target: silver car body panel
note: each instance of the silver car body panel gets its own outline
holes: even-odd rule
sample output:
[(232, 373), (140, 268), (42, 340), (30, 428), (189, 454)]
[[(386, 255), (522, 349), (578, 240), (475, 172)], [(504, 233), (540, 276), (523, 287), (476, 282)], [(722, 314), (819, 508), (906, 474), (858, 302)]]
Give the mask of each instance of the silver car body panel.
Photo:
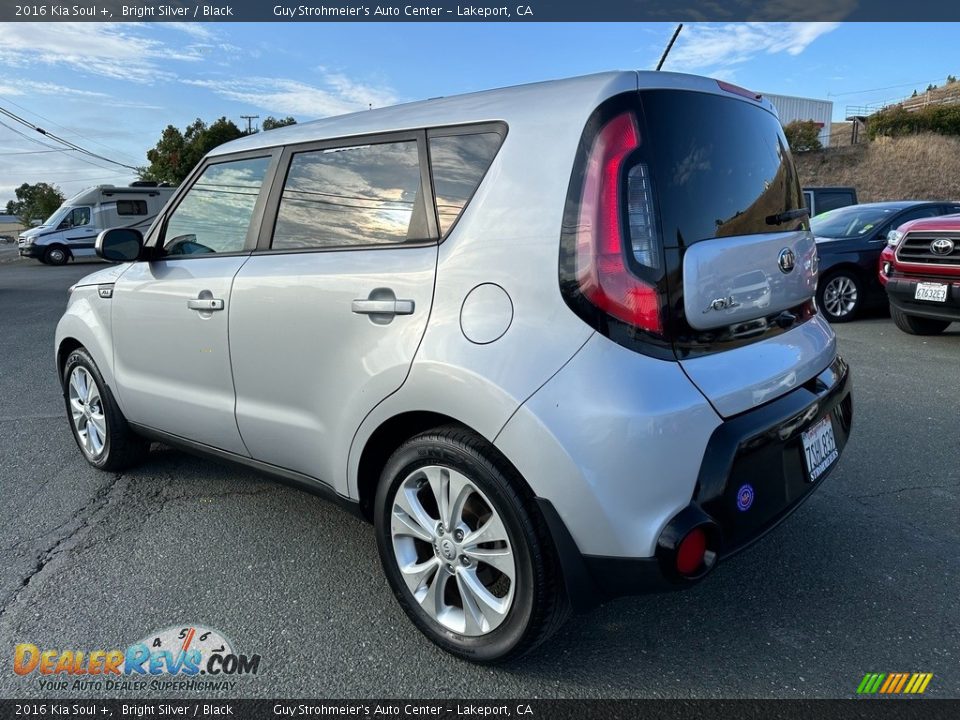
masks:
[[(322, 479), (345, 494), (343, 467), (354, 433), (372, 407), (403, 384), (426, 327), (431, 308), (437, 253), (437, 246), (411, 248), (354, 249), (345, 251), (260, 255), (252, 257), (237, 274), (231, 298), (230, 337), (236, 395), (236, 419), (243, 439), (253, 458)], [(381, 317), (353, 312), (352, 301), (389, 293), (397, 300), (413, 301), (413, 313)]]
[[(123, 411), (130, 421), (244, 456), (249, 454), (238, 431), (234, 413), (235, 397), (230, 360), (227, 322), (231, 304), (230, 291), (234, 277), (248, 256), (210, 256), (133, 263), (115, 283), (113, 297), (113, 333), (117, 390)], [(206, 313), (188, 308), (187, 301), (201, 297), (202, 293), (224, 301), (224, 310)]]
[(565, 367), (519, 409), (496, 439), (495, 444), (514, 463), (537, 495), (550, 499), (580, 549), (585, 554), (625, 557), (652, 556), (663, 525), (691, 500), (708, 438), (721, 421), (705, 399), (687, 380), (677, 363), (653, 359), (629, 350), (596, 333)]
[[(685, 315), (691, 327), (702, 330), (728, 326), (796, 307), (814, 296), (817, 282), (817, 250), (812, 234), (808, 231), (727, 237), (698, 242), (686, 250), (683, 259), (683, 286)], [(780, 257), (790, 258), (789, 270), (781, 269)]]
[[(358, 468), (366, 443), (382, 424), (407, 412), (427, 411), (454, 418), (494, 443), (519, 469), (536, 493), (552, 502), (584, 553), (624, 557), (649, 557), (660, 529), (691, 497), (707, 439), (721, 421), (718, 414), (773, 398), (829, 364), (836, 346), (828, 325), (815, 319), (770, 341), (681, 363), (647, 358), (598, 335), (565, 304), (558, 285), (559, 240), (571, 172), (583, 129), (594, 109), (612, 96), (642, 88), (670, 88), (724, 94), (714, 80), (686, 75), (627, 71), (590, 76), (427, 101), (321, 120), (248, 136), (216, 148), (211, 157), (339, 138), (356, 142), (366, 135), (495, 121), (508, 127), (503, 145), (450, 235), (438, 245), (368, 250), (236, 255), (133, 263), (116, 279), (113, 300), (99, 299), (93, 286), (76, 291), (57, 333), (57, 346), (71, 338), (88, 346), (130, 420), (241, 456), (246, 455), (323, 480), (345, 496), (359, 498)], [(414, 302), (415, 312), (381, 326), (351, 311), (351, 304), (379, 287)], [(496, 294), (497, 323), (468, 339), (462, 322), (465, 300), (481, 285), (498, 286), (506, 297)], [(203, 318), (185, 304), (204, 290), (225, 301), (224, 310)], [(752, 275), (743, 282), (753, 293), (764, 286)], [(740, 98), (773, 112), (769, 102)], [(147, 241), (156, 240), (158, 221)]]
[(829, 366), (836, 355), (836, 338), (828, 322), (819, 314), (786, 333), (729, 351), (682, 361), (681, 365), (689, 377), (706, 396), (722, 416), (730, 417), (770, 401), (808, 381)]

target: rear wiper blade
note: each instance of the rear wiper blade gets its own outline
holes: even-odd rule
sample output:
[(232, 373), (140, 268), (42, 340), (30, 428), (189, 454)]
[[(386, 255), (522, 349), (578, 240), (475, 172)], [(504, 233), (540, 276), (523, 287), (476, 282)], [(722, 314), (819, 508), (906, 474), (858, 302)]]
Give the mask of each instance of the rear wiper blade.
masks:
[(785, 211), (772, 215), (766, 217), (766, 223), (772, 225), (777, 225), (788, 221), (805, 217), (809, 217), (810, 212), (808, 208), (804, 207)]

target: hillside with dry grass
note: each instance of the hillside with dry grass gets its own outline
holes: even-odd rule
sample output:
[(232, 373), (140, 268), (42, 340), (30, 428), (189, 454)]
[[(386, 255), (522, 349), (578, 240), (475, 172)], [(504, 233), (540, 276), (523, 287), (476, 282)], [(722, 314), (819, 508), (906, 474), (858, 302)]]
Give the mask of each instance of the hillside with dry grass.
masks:
[(960, 137), (936, 135), (915, 135), (896, 138), (880, 137), (875, 141), (795, 154), (795, 160), (803, 186), (854, 186), (861, 202), (904, 199), (960, 200)]

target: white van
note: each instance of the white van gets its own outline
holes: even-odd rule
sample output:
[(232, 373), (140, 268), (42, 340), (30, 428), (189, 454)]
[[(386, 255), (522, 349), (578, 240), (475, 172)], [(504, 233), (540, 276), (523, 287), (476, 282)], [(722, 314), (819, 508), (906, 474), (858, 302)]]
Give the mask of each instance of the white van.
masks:
[(87, 189), (67, 200), (41, 225), (24, 231), (19, 236), (19, 252), (21, 256), (34, 258), (51, 265), (64, 265), (72, 258), (95, 257), (94, 243), (98, 234), (103, 230), (120, 227), (134, 228), (145, 233), (174, 191), (175, 187), (161, 186), (153, 182), (139, 181), (125, 187), (102, 185)]

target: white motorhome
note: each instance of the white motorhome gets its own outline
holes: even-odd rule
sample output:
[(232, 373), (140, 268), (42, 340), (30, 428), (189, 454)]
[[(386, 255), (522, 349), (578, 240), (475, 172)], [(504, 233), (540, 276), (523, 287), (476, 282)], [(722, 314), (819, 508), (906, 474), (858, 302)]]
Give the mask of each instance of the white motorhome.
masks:
[(100, 232), (107, 229), (122, 227), (133, 228), (145, 233), (176, 188), (142, 181), (133, 183), (128, 187), (101, 185), (84, 190), (66, 201), (41, 225), (24, 231), (19, 236), (19, 252), (21, 256), (34, 258), (51, 265), (63, 265), (72, 258), (95, 257), (94, 244)]

